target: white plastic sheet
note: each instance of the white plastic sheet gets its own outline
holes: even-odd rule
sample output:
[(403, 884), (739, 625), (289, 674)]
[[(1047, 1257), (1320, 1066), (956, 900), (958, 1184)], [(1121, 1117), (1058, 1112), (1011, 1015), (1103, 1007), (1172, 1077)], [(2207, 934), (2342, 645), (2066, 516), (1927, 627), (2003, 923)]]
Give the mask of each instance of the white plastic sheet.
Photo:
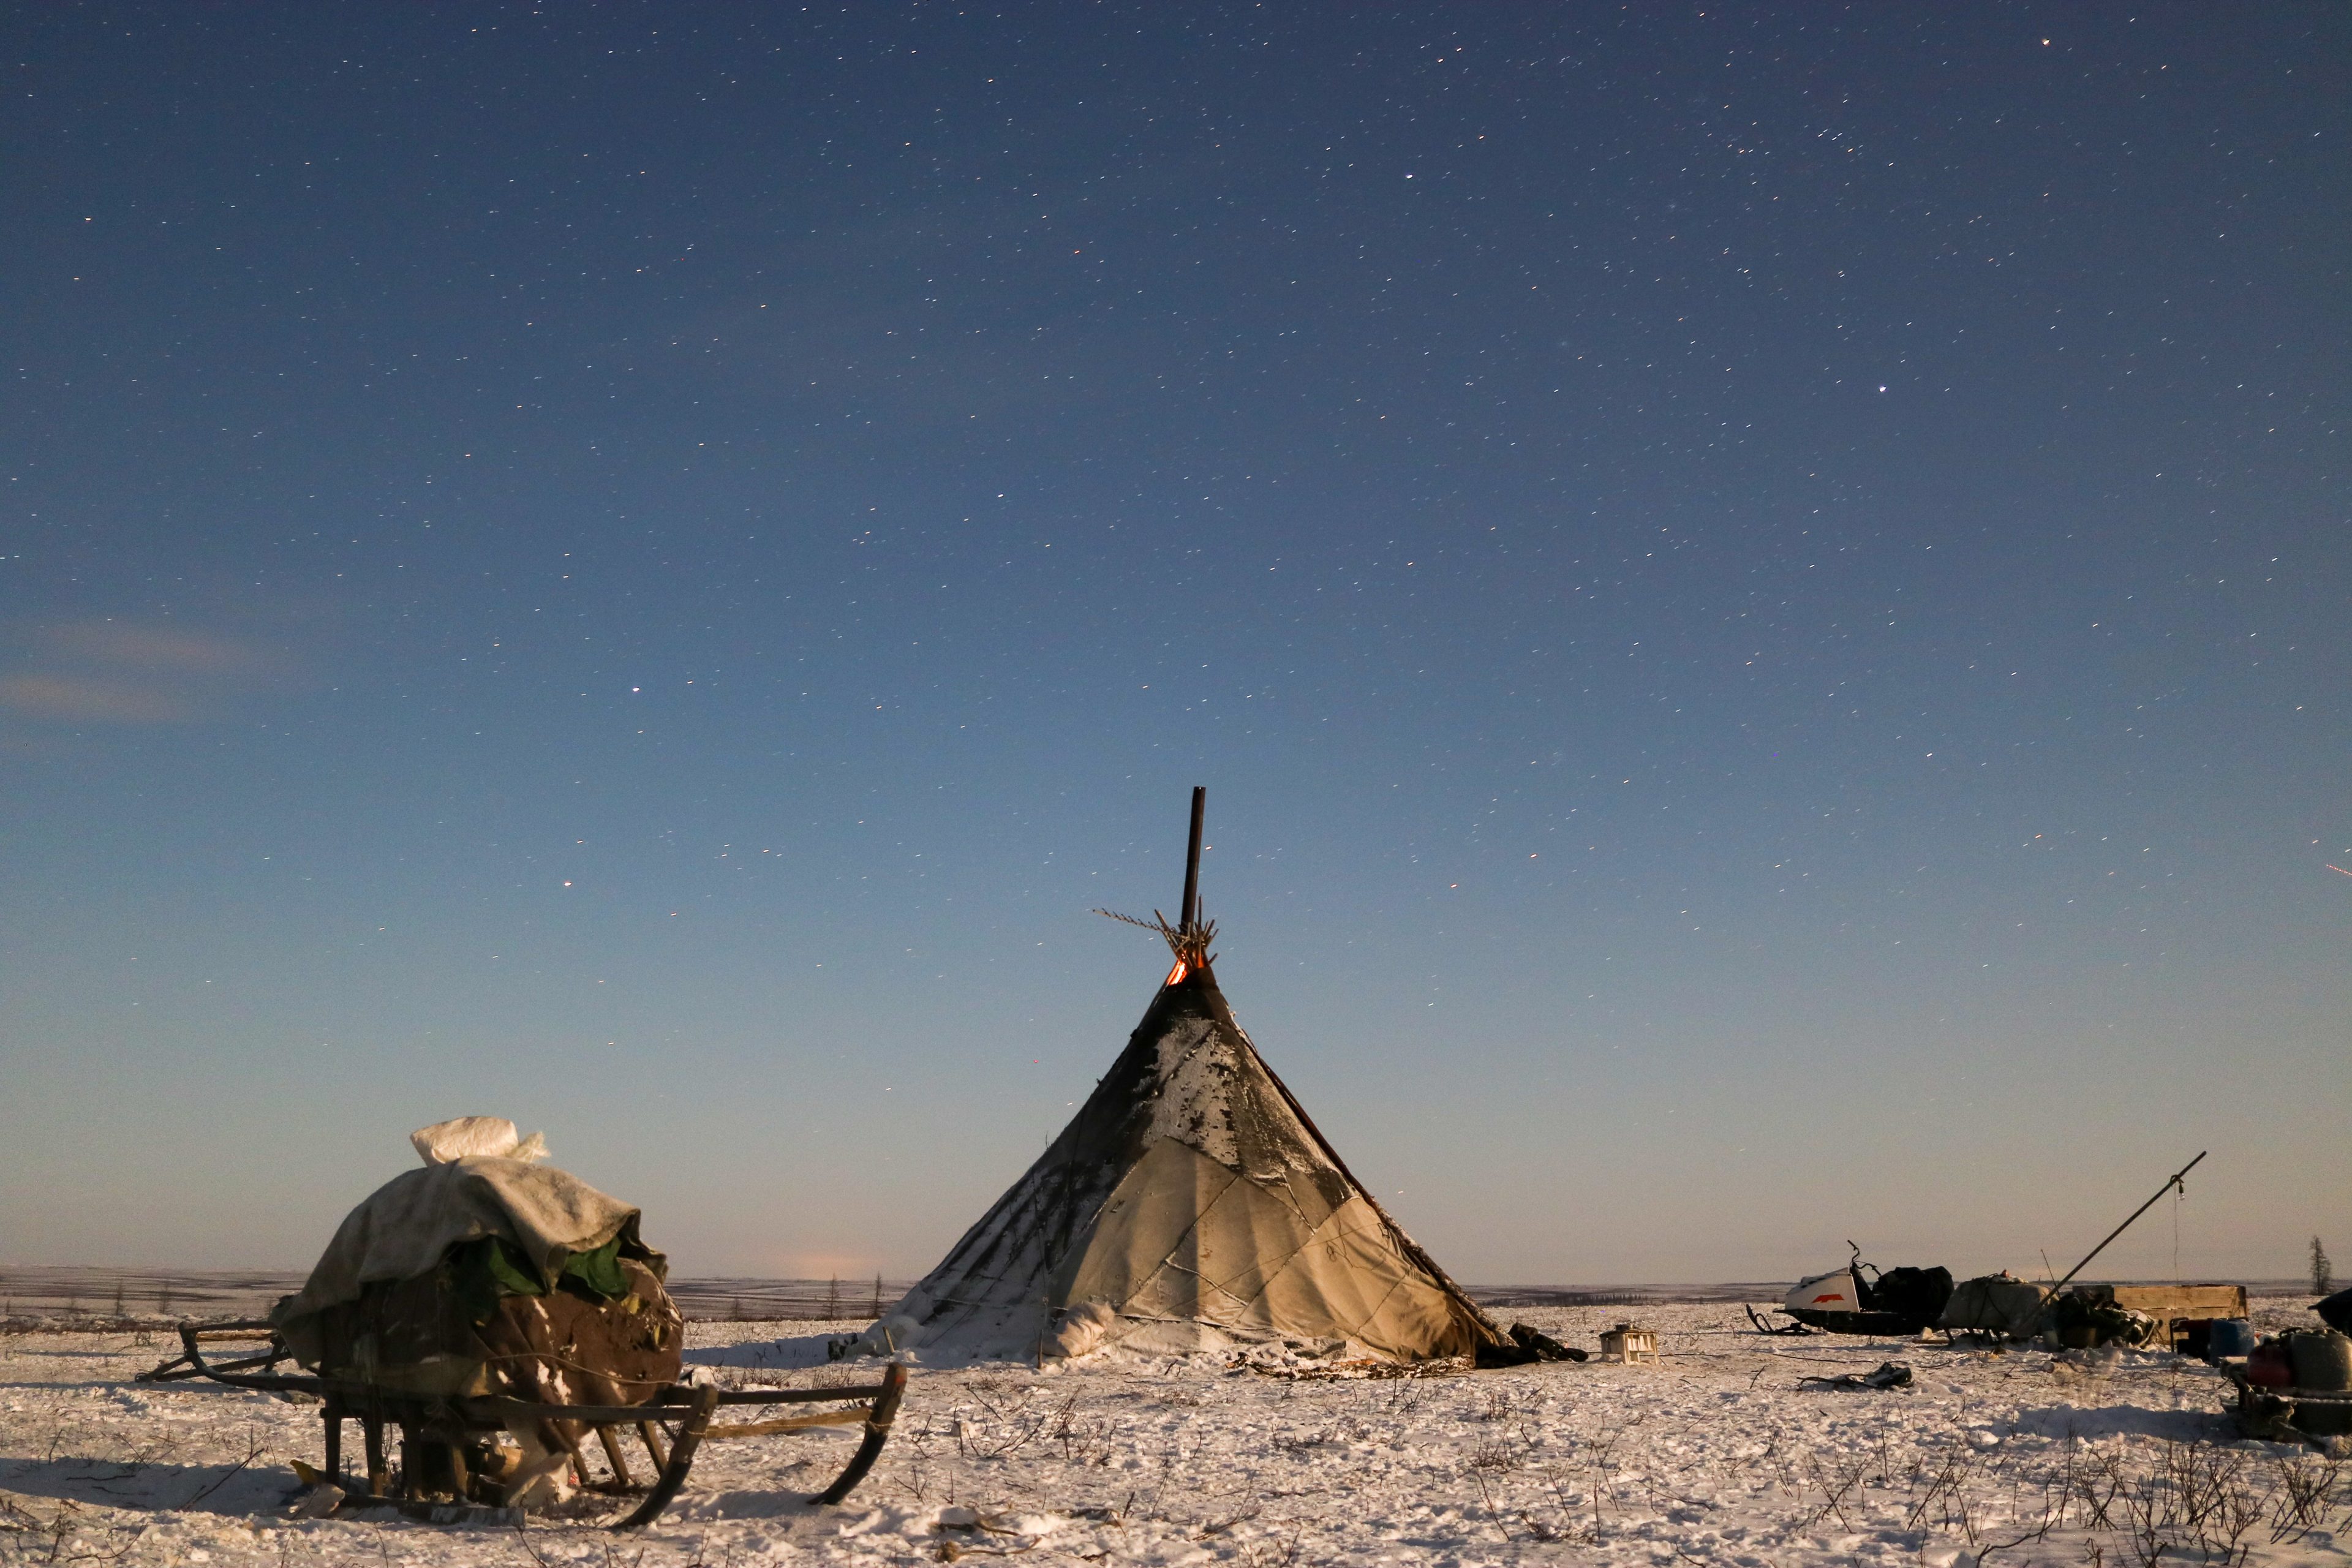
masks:
[(549, 1157), (543, 1132), (535, 1132), (525, 1140), (512, 1121), (503, 1118), (470, 1116), (452, 1119), (416, 1131), (410, 1135), (411, 1143), (426, 1165), (452, 1163), (465, 1157), (478, 1155), (533, 1163)]

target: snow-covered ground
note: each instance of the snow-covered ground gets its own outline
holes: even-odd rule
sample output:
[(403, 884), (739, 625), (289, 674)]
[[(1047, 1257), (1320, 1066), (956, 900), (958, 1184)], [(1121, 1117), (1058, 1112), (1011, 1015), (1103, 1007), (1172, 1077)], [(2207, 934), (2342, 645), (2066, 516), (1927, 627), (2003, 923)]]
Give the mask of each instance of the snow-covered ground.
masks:
[[(497, 1564), (500, 1568), (718, 1568), (772, 1562), (908, 1563), (990, 1555), (1095, 1563), (2133, 1563), (2163, 1561), (2336, 1562), (2352, 1553), (2352, 1466), (2304, 1448), (2235, 1441), (2221, 1415), (2226, 1386), (2210, 1369), (2168, 1356), (1980, 1352), (1911, 1342), (1758, 1337), (1736, 1307), (1718, 1302), (1640, 1309), (1665, 1352), (1658, 1367), (1586, 1363), (1395, 1379), (1316, 1375), (1316, 1366), (1236, 1368), (1212, 1360), (918, 1370), (897, 1434), (877, 1469), (842, 1509), (817, 1510), (800, 1500), (840, 1466), (850, 1434), (778, 1436), (707, 1447), (680, 1502), (650, 1531), (627, 1538), (598, 1531), (592, 1518), (530, 1521), (526, 1528), (446, 1528), (401, 1520), (291, 1519), (295, 1458), (318, 1461), (320, 1426), (309, 1406), (214, 1386), (132, 1382), (173, 1348), (158, 1335), (43, 1332), (0, 1336), (0, 1561), (144, 1564)], [(841, 1376), (823, 1364), (824, 1338), (864, 1324), (696, 1323), (690, 1357), (730, 1384), (803, 1384)], [(1891, 1359), (1915, 1370), (1907, 1391), (1837, 1394), (1800, 1387), (1802, 1376), (1868, 1371)], [(1625, 1308), (1507, 1312), (1588, 1349)], [(2273, 1324), (2310, 1321), (2299, 1298), (2261, 1303)]]

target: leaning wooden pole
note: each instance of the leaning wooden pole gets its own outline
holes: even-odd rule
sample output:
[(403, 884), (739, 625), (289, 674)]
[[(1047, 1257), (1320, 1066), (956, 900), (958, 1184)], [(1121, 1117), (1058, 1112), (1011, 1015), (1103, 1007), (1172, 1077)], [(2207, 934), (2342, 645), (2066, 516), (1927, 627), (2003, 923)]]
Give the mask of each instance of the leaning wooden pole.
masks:
[(2044, 1300), (2053, 1298), (2133, 1223), (2168, 1192), (2179, 1188), (2186, 1174), (2206, 1157), (2208, 1152), (2201, 1152), (2166, 1181), (2162, 1187), (2087, 1254), (2066, 1276), (2044, 1292)]
[(1182, 902), (1180, 907), (1180, 925), (1185, 928), (1196, 927), (1200, 922), (1198, 885), (1200, 860), (1202, 844), (1205, 802), (1205, 786), (1196, 786), (1192, 789), (1189, 843)]

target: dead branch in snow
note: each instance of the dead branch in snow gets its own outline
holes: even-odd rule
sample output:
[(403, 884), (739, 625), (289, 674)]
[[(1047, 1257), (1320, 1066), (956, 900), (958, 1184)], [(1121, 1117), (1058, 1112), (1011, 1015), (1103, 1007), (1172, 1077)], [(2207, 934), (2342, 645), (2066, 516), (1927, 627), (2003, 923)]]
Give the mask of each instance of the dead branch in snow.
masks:
[(1844, 1512), (1843, 1500), (1862, 1479), (1869, 1466), (1867, 1458), (1855, 1463), (1843, 1475), (1824, 1475), (1817, 1458), (1809, 1458), (1807, 1463), (1813, 1479), (1824, 1490), (1826, 1500), (1805, 1521), (1804, 1528), (1811, 1529), (1830, 1514), (1835, 1513), (1843, 1528), (1850, 1531), (1855, 1527)]
[(176, 1507), (182, 1511), (192, 1509), (247, 1468), (267, 1450), (259, 1436), (248, 1435), (247, 1452), (219, 1477)]

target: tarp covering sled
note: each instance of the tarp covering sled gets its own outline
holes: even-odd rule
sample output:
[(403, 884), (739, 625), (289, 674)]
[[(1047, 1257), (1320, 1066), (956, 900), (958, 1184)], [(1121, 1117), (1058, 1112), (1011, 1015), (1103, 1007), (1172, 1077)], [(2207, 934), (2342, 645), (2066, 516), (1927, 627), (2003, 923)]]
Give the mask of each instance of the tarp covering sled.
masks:
[[(468, 1118), (419, 1131), (411, 1140), (427, 1163), (384, 1184), (347, 1216), (300, 1292), (281, 1301), (268, 1323), (181, 1329), (183, 1354), (145, 1375), (152, 1382), (203, 1377), (241, 1387), (318, 1397), (326, 1429), (325, 1508), (394, 1506), (436, 1520), (462, 1518), (474, 1508), (512, 1510), (559, 1500), (593, 1481), (585, 1445), (593, 1436), (610, 1473), (597, 1489), (644, 1498), (616, 1528), (646, 1524), (677, 1494), (702, 1441), (831, 1426), (861, 1425), (865, 1437), (848, 1465), (816, 1501), (837, 1503), (871, 1467), (888, 1434), (906, 1383), (906, 1368), (891, 1365), (874, 1386), (727, 1392), (683, 1383), (684, 1320), (664, 1287), (667, 1261), (638, 1237), (639, 1212), (536, 1160), (545, 1147), (496, 1119)], [(733, 1426), (712, 1424), (719, 1405), (846, 1406)], [(268, 1334), (268, 1346), (217, 1363), (207, 1359), (205, 1341)], [(364, 1474), (343, 1476), (342, 1428), (355, 1419), (363, 1429)], [(625, 1434), (643, 1446), (653, 1479), (640, 1486), (622, 1448)], [(290, 1356), (308, 1374), (279, 1374), (274, 1366)], [(384, 1441), (389, 1428), (400, 1436), (397, 1469)]]
[(2012, 1340), (2031, 1339), (2040, 1329), (2047, 1300), (2043, 1289), (2005, 1273), (1969, 1279), (1955, 1286), (1937, 1326), (1948, 1331), (1995, 1334)]

